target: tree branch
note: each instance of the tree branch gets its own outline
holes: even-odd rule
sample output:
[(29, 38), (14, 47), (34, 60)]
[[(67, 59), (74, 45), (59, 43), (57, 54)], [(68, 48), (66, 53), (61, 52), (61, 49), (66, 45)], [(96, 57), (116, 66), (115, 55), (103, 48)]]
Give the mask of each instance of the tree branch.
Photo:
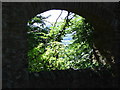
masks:
[(49, 23), (53, 26), (54, 25), (50, 22), (46, 20), (42, 20), (48, 22)]
[(56, 20), (55, 24), (54, 22), (54, 27), (55, 27), (57, 22), (63, 11), (62, 9), (61, 12), (57, 19)]
[(69, 21), (68, 17), (70, 13), (68, 10), (68, 13), (66, 17), (64, 18), (66, 19), (65, 24), (63, 27), (64, 28), (60, 31), (59, 32), (59, 33), (55, 40), (57, 41), (61, 41), (60, 40), (61, 35), (65, 33), (65, 31), (64, 31), (66, 26), (68, 25), (68, 21)]

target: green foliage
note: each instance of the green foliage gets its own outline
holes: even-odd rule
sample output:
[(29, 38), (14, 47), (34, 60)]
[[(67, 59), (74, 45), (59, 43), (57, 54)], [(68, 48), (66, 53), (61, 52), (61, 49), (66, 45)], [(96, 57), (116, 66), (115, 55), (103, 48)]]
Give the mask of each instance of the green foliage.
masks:
[[(93, 36), (92, 36), (94, 28), (88, 23), (85, 22), (87, 21), (83, 18), (77, 15), (75, 15), (74, 18), (70, 19), (69, 18), (69, 22), (66, 22), (68, 20), (64, 20), (64, 22), (57, 22), (55, 26), (47, 27), (44, 22), (44, 19), (46, 19), (46, 17), (39, 16), (39, 17), (37, 16), (33, 18), (32, 19), (32, 20), (28, 22), (28, 45), (29, 49), (28, 53), (29, 67), (28, 66), (29, 71), (34, 72), (39, 72), (45, 70), (63, 70), (71, 68), (76, 70), (77, 69), (94, 68), (99, 66), (100, 64), (95, 60), (93, 60), (93, 49), (92, 44)], [(73, 36), (73, 43), (67, 46), (61, 43), (62, 37), (63, 37), (67, 34), (71, 33), (74, 32), (75, 32)], [(40, 25), (40, 27), (33, 27), (34, 22), (35, 23), (39, 23)], [(65, 24), (67, 23), (67, 25)]]

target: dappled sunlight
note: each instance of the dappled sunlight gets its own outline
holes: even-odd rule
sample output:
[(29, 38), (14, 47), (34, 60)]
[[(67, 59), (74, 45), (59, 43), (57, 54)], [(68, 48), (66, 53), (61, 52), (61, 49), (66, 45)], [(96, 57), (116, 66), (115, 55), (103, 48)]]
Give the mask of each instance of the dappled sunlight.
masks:
[(62, 10), (49, 10), (49, 11), (39, 14), (30, 20), (27, 25), (28, 25), (28, 37), (29, 49), (28, 56), (29, 62), (29, 66), (28, 68), (30, 72), (50, 71), (51, 70), (62, 70), (71, 69), (76, 70), (89, 68), (94, 69), (106, 65), (106, 63), (103, 63), (103, 64), (96, 59), (94, 54), (93, 45), (93, 32), (94, 28), (87, 22), (86, 23), (86, 19), (74, 13), (68, 11)]

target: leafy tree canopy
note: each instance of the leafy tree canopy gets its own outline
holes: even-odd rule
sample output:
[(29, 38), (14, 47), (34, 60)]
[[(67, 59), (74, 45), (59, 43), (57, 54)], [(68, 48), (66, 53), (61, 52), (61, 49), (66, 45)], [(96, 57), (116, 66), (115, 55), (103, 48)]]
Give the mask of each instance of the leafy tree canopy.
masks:
[[(28, 52), (29, 68), (28, 66), (29, 71), (34, 72), (38, 72), (46, 70), (61, 70), (70, 69), (70, 68), (75, 70), (88, 68), (92, 68), (92, 69), (97, 67), (104, 66), (96, 60), (93, 51), (93, 35), (92, 37), (94, 28), (88, 23), (87, 24), (86, 19), (80, 16), (70, 12), (69, 11), (63, 22), (57, 22), (51, 23), (51, 26), (49, 27), (45, 24), (47, 18), (51, 16), (45, 17), (44, 17), (40, 15), (33, 18), (28, 22), (28, 44), (29, 48)], [(71, 44), (65, 45), (62, 41), (66, 34), (72, 34), (72, 39)], [(39, 24), (39, 27), (34, 26), (34, 22), (35, 23)]]

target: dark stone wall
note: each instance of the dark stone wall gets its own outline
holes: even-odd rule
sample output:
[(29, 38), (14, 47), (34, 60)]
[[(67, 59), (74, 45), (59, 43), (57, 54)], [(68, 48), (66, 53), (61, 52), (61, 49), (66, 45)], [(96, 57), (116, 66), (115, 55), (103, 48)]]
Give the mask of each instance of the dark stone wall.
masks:
[[(30, 88), (113, 88), (118, 87), (118, 83), (116, 79), (111, 76), (110, 72), (106, 71), (107, 70), (103, 71), (102, 71), (98, 73), (89, 69), (84, 69), (86, 70), (79, 70), (75, 71), (73, 70), (57, 71), (50, 71), (48, 72), (44, 71), (37, 73), (30, 73), (29, 75), (30, 79), (29, 82), (30, 80), (29, 86), (30, 84)], [(34, 82), (36, 83), (33, 83)]]
[[(92, 24), (95, 29), (95, 33), (94, 36), (95, 38), (94, 43), (97, 48), (102, 52), (105, 51), (109, 51), (114, 56), (115, 60), (115, 64), (113, 64), (113, 68), (115, 72), (119, 75), (118, 71), (119, 71), (118, 67), (120, 60), (119, 61), (120, 39), (120, 29), (119, 27), (120, 23), (119, 6), (120, 8), (119, 3), (102, 3), (104, 2), (98, 3), (89, 3), (91, 2), (85, 3), (81, 2), (81, 3), (77, 2), (76, 4), (75, 2), (69, 3), (53, 3), (45, 2), (47, 3), (37, 2), (28, 2), (24, 3), (20, 2), (3, 2), (2, 5), (2, 54), (3, 52), (2, 59), (2, 73), (3, 79), (2, 84), (3, 82), (3, 88), (19, 88), (40, 87), (47, 87), (42, 85), (47, 83), (48, 87), (63, 87), (85, 87), (86, 83), (87, 83), (88, 86), (95, 87), (94, 79), (90, 81), (90, 77), (87, 77), (87, 79), (85, 79), (87, 74), (82, 72), (76, 71), (67, 72), (67, 71), (56, 71), (53, 75), (58, 72), (58, 76), (59, 75), (55, 80), (48, 82), (50, 81), (45, 78), (51, 74), (48, 74), (53, 72), (46, 72), (42, 74), (44, 77), (40, 76), (36, 79), (35, 78), (35, 77), (28, 73), (27, 68), (27, 63), (28, 65), (27, 58), (27, 41), (26, 30), (27, 32), (26, 25), (28, 20), (29, 20), (36, 15), (50, 9), (62, 9), (70, 11), (78, 14), (84, 17)], [(38, 81), (40, 81), (41, 85), (37, 84), (37, 86), (31, 85), (31, 82), (36, 82), (38, 78)], [(68, 73), (71, 73), (73, 79), (67, 78), (69, 77)], [(113, 87), (117, 87), (117, 85), (112, 85), (112, 86), (108, 84), (108, 88), (109, 86)], [(51, 86), (51, 82), (56, 83), (52, 86)], [(58, 77), (63, 74), (62, 79)], [(78, 76), (81, 74), (83, 76)], [(99, 86), (101, 87), (105, 86), (104, 85), (104, 83), (103, 86)], [(97, 84), (98, 86), (101, 84)], [(110, 62), (112, 61), (107, 60)], [(92, 78), (95, 79), (95, 77)]]

